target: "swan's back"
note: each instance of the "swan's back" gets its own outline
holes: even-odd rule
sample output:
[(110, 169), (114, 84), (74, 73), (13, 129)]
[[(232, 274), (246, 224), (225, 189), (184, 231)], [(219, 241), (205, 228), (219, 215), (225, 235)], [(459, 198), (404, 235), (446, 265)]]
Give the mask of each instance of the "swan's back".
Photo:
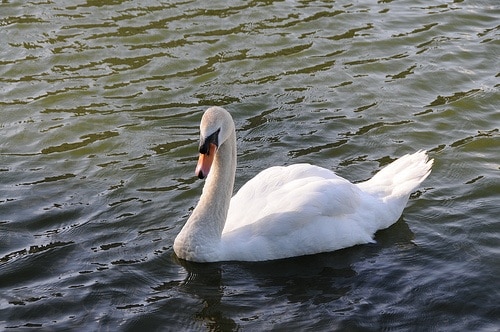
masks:
[(307, 164), (297, 164), (285, 167), (274, 167), (264, 170), (244, 185), (231, 200), (225, 226), (222, 234), (221, 251), (224, 260), (243, 260), (252, 261), (274, 259), (331, 251), (373, 241), (372, 237), (377, 230), (389, 227), (399, 218), (412, 190), (428, 176), (433, 161), (428, 161), (425, 151), (402, 157), (389, 165), (368, 181), (355, 185), (340, 177), (331, 171), (320, 167)]
[[(269, 214), (293, 211), (309, 210), (314, 206), (318, 205), (319, 201), (315, 202), (309, 198), (315, 196), (326, 204), (323, 208), (329, 205), (327, 192), (320, 196), (321, 192), (335, 185), (336, 180), (339, 184), (350, 183), (329, 170), (308, 164), (296, 164), (288, 166), (277, 166), (266, 169), (250, 180), (243, 186), (231, 200), (225, 226), (224, 233), (249, 224)], [(330, 195), (336, 192), (329, 191)]]
[(372, 227), (366, 228), (361, 221), (373, 212), (364, 209), (372, 209), (371, 198), (366, 196), (359, 188), (328, 170), (307, 164), (298, 164), (286, 167), (273, 167), (262, 172), (243, 186), (231, 201), (225, 228), (222, 235), (222, 250), (225, 260), (267, 260), (330, 251), (371, 241)]

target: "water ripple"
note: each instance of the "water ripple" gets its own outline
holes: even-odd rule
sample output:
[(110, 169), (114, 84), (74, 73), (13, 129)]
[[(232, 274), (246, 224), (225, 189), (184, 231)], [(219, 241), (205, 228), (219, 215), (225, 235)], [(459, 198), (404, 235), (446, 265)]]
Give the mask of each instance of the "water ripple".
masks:
[[(0, 238), (1, 328), (65, 330), (86, 326), (89, 330), (169, 327), (174, 330), (285, 330), (408, 329), (493, 330), (499, 324), (494, 277), (498, 275), (498, 151), (499, 132), (498, 105), (498, 6), (491, 0), (475, 3), (459, 1), (417, 3), (405, 1), (350, 1), (330, 2), (304, 1), (169, 2), (94, 1), (2, 3), (0, 77)], [(435, 160), (433, 173), (412, 197), (400, 221), (376, 235), (376, 243), (331, 253), (262, 264), (188, 264), (173, 256), (172, 243), (198, 199), (203, 184), (193, 175), (197, 154), (198, 125), (203, 108), (218, 104), (230, 110), (236, 123), (238, 151), (236, 188), (263, 169), (276, 164), (308, 162), (324, 166), (355, 182), (370, 178), (374, 172), (401, 155), (419, 149), (428, 149)]]

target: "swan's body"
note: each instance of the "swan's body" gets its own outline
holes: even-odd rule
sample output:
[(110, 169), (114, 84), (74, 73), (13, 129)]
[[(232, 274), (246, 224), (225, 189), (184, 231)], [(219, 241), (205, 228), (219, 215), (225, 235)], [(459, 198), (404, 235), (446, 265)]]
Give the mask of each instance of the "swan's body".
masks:
[(388, 227), (398, 220), (408, 200), (410, 193), (429, 175), (433, 160), (428, 161), (425, 150), (411, 155), (406, 155), (387, 166), (369, 180), (358, 184), (353, 184), (326, 169), (308, 164), (297, 164), (285, 167), (272, 167), (263, 171), (249, 181), (231, 198), (236, 167), (236, 143), (234, 123), (229, 113), (220, 107), (211, 107), (205, 113), (200, 124), (200, 158), (196, 173), (201, 178), (209, 173), (199, 203), (174, 242), (174, 250), (178, 257), (189, 261), (206, 262), (235, 260), (240, 261), (262, 261), (331, 251), (371, 241), (376, 231)]

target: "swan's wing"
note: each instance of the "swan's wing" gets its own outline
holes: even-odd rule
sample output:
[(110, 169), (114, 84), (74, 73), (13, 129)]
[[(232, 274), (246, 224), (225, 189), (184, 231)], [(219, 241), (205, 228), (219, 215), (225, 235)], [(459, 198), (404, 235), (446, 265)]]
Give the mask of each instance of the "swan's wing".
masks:
[[(272, 167), (262, 172), (245, 184), (231, 200), (226, 223), (223, 234), (253, 223), (259, 220), (268, 219), (270, 215), (280, 215), (286, 213), (294, 213), (297, 217), (295, 222), (305, 222), (316, 216), (324, 216), (330, 218), (354, 213), (358, 207), (360, 198), (360, 190), (349, 182), (326, 169), (308, 164), (298, 164), (285, 167)], [(289, 224), (275, 227), (292, 228), (301, 226)]]
[[(372, 241), (372, 236), (375, 230), (367, 221), (375, 218), (372, 214), (377, 211), (371, 210), (372, 198), (361, 191), (358, 187), (343, 179), (336, 176), (327, 179), (317, 176), (307, 176), (294, 179), (278, 187), (274, 186), (272, 191), (265, 187), (260, 190), (252, 187), (244, 189), (243, 194), (238, 193), (232, 201), (227, 223), (222, 236), (222, 250), (227, 260), (264, 260), (282, 258), (335, 250)], [(267, 196), (260, 196), (264, 191)]]

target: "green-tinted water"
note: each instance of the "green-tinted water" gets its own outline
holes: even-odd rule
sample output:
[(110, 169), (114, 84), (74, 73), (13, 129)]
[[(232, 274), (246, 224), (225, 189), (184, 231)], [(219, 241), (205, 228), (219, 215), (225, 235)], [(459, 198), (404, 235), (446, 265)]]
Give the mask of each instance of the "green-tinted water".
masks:
[[(0, 327), (14, 330), (32, 326), (47, 329), (129, 330), (141, 327), (150, 330), (386, 330), (498, 330), (499, 324), (500, 162), (499, 61), (500, 10), (496, 1), (261, 1), (207, 2), (57, 1), (35, 2), (3, 1), (0, 9)], [(173, 255), (172, 244), (198, 198), (203, 182), (194, 178), (199, 119), (204, 108), (219, 104), (230, 110), (236, 122), (238, 141), (237, 188), (265, 167), (306, 161), (329, 168), (353, 182), (364, 180), (393, 159), (419, 149), (427, 149), (435, 160), (434, 171), (412, 198), (401, 219), (394, 226), (377, 234), (377, 243), (314, 256), (257, 264), (225, 263), (207, 265), (181, 264)]]

